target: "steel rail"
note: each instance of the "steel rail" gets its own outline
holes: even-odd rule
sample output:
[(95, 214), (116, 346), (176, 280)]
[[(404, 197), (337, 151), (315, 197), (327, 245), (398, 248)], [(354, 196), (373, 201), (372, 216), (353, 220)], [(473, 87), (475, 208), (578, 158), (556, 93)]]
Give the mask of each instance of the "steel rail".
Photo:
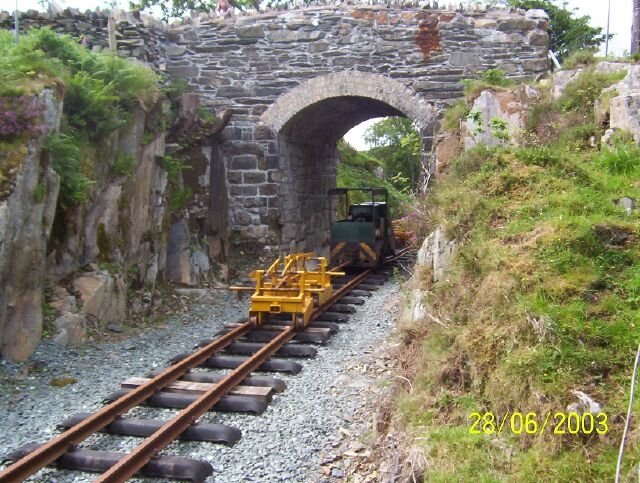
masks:
[[(295, 326), (290, 326), (226, 376), (218, 383), (170, 420), (131, 452), (121, 459), (95, 481), (101, 483), (121, 483), (134, 475), (165, 447), (175, 440), (191, 425), (230, 391), (296, 335), (297, 331)], [(364, 271), (334, 293), (322, 306), (317, 308), (311, 315), (310, 321), (314, 320), (332, 305), (341, 297), (368, 276), (373, 270), (369, 269)]]
[(221, 350), (249, 331), (250, 324), (245, 322), (164, 371), (119, 399), (109, 404), (79, 423), (38, 448), (0, 472), (0, 483), (19, 483), (46, 466), (52, 463), (70, 449), (93, 434), (103, 429), (115, 419), (146, 400), (155, 393), (167, 385), (177, 380), (189, 370), (203, 363), (213, 354)]
[[(245, 322), (202, 348), (119, 399), (111, 403), (81, 422), (0, 472), (0, 481), (9, 483), (20, 482), (54, 461), (75, 445), (107, 426), (116, 418), (142, 402), (167, 385), (177, 380), (189, 370), (201, 364), (214, 353), (221, 350), (250, 330), (250, 323)], [(96, 480), (103, 483), (122, 482), (135, 474), (165, 447), (177, 438), (203, 414), (296, 335), (295, 325), (285, 330), (254, 354), (186, 408), (181, 411)], [(336, 291), (322, 306), (315, 309), (311, 316), (310, 321), (317, 319), (321, 314), (365, 278), (372, 273), (373, 269), (367, 269)], [(405, 250), (384, 262), (389, 263), (409, 250)], [(330, 270), (341, 268), (346, 264), (342, 264)]]
[(135, 474), (163, 449), (177, 438), (202, 415), (206, 412), (234, 387), (242, 382), (250, 373), (256, 369), (286, 343), (296, 335), (295, 327), (289, 327), (230, 373), (212, 388), (203, 394), (186, 408), (181, 411), (131, 452), (121, 459), (105, 473), (94, 481), (104, 483), (123, 482)]

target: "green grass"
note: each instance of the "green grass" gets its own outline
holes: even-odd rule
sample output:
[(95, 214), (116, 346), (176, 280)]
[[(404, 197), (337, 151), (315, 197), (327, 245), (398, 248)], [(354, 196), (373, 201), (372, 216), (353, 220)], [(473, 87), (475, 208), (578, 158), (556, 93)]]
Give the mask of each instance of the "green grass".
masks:
[[(433, 284), (428, 276), (415, 283), (426, 293), (429, 310), (447, 323), (447, 328), (428, 320), (401, 326), (407, 354), (418, 346), (412, 392), (399, 395), (397, 408), (416, 444), (424, 449), (428, 463), (424, 481), (604, 481), (614, 476), (616, 452), (622, 432), (621, 415), (625, 413), (633, 360), (640, 336), (640, 211), (628, 214), (614, 202), (622, 196), (640, 198), (640, 148), (622, 139), (613, 147), (597, 148), (587, 141), (601, 129), (588, 118), (549, 144), (541, 143), (522, 148), (474, 148), (450, 164), (449, 172), (438, 179), (429, 197), (431, 218), (425, 221), (431, 228), (440, 225), (461, 243), (445, 281)], [(596, 437), (562, 437), (551, 434), (518, 437), (470, 435), (468, 415), (473, 411), (491, 411), (502, 414), (506, 411), (563, 411), (575, 398), (570, 391), (581, 390), (599, 402), (610, 419), (610, 433)], [(595, 83), (603, 87), (613, 80), (588, 78), (563, 98), (567, 102), (582, 98), (592, 103), (600, 95), (589, 88)], [(635, 429), (630, 435), (623, 470), (629, 476), (640, 459), (640, 433)], [(558, 123), (573, 115), (572, 108), (558, 114)]]
[[(96, 154), (110, 135), (128, 123), (130, 113), (140, 105), (150, 106), (157, 101), (160, 90), (157, 75), (146, 66), (111, 54), (91, 52), (71, 36), (58, 34), (47, 28), (29, 30), (16, 44), (9, 31), (0, 31), (0, 97), (9, 97), (38, 94), (44, 87), (54, 87), (57, 96), (63, 98), (63, 117), (60, 134), (51, 134), (43, 146), (53, 160), (53, 167), (61, 178), (59, 202), (61, 207), (66, 209), (86, 201), (95, 175), (98, 160)], [(0, 147), (0, 187), (8, 181), (7, 171), (15, 166), (13, 150), (4, 150), (4, 145), (11, 147), (12, 139), (6, 139)], [(115, 175), (122, 175), (130, 173), (135, 163), (128, 156), (120, 155), (113, 160), (112, 168)], [(34, 195), (38, 200), (42, 195), (37, 189)], [(16, 141), (22, 134), (16, 133)]]

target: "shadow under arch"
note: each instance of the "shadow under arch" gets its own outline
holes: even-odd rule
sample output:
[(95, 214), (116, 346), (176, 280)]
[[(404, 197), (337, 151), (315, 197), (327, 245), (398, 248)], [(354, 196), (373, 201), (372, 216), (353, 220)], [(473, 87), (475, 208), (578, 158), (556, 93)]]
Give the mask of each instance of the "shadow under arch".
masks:
[(324, 253), (329, 243), (329, 212), (330, 208), (327, 191), (336, 185), (337, 164), (339, 160), (336, 143), (353, 127), (368, 119), (379, 117), (398, 116), (409, 118), (417, 128), (422, 139), (422, 157), (426, 160), (431, 148), (433, 130), (437, 116), (437, 109), (413, 89), (387, 76), (356, 71), (346, 71), (315, 77), (290, 90), (275, 101), (261, 116), (261, 123), (273, 132), (277, 140), (281, 178), (279, 199), (280, 207), (281, 248), (288, 251), (313, 250)]

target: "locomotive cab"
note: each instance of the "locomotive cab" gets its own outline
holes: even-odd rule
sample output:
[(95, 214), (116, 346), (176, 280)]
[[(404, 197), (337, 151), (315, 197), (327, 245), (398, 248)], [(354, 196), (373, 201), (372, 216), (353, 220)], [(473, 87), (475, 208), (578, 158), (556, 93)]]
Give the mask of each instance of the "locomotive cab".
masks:
[[(388, 197), (387, 190), (383, 188), (338, 188), (329, 191), (332, 215), (331, 224), (331, 262), (335, 265), (345, 263), (357, 267), (370, 267), (377, 266), (387, 256), (394, 253), (394, 236), (388, 212)], [(367, 201), (351, 204), (349, 199), (354, 197), (354, 191)]]

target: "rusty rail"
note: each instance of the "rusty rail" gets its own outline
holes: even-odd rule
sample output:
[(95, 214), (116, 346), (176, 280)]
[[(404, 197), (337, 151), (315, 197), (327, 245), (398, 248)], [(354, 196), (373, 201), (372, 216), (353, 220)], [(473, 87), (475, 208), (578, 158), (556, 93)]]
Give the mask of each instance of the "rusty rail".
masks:
[(0, 474), (0, 481), (4, 483), (19, 483), (54, 461), (74, 446), (93, 434), (103, 429), (117, 417), (122, 415), (132, 408), (142, 403), (156, 392), (179, 378), (192, 368), (204, 363), (210, 356), (224, 348), (249, 331), (249, 323), (245, 322), (176, 364), (170, 367), (144, 384), (138, 387), (119, 399), (109, 404), (80, 423), (74, 426), (18, 461), (3, 470)]
[[(9, 483), (20, 482), (53, 462), (73, 447), (91, 435), (103, 429), (115, 419), (146, 400), (155, 393), (181, 377), (191, 369), (203, 363), (211, 356), (250, 331), (250, 324), (245, 322), (159, 374), (145, 383), (100, 410), (0, 472), (0, 481)], [(103, 483), (122, 482), (135, 474), (169, 444), (177, 438), (202, 415), (296, 335), (295, 325), (287, 328), (187, 407), (181, 411), (96, 480)], [(370, 274), (373, 270), (369, 269), (357, 275), (338, 290), (320, 307), (314, 310), (311, 316), (311, 321), (315, 320), (327, 309)], [(404, 250), (385, 262), (390, 262), (402, 256), (408, 250)], [(330, 268), (334, 271), (343, 268), (345, 264)]]

